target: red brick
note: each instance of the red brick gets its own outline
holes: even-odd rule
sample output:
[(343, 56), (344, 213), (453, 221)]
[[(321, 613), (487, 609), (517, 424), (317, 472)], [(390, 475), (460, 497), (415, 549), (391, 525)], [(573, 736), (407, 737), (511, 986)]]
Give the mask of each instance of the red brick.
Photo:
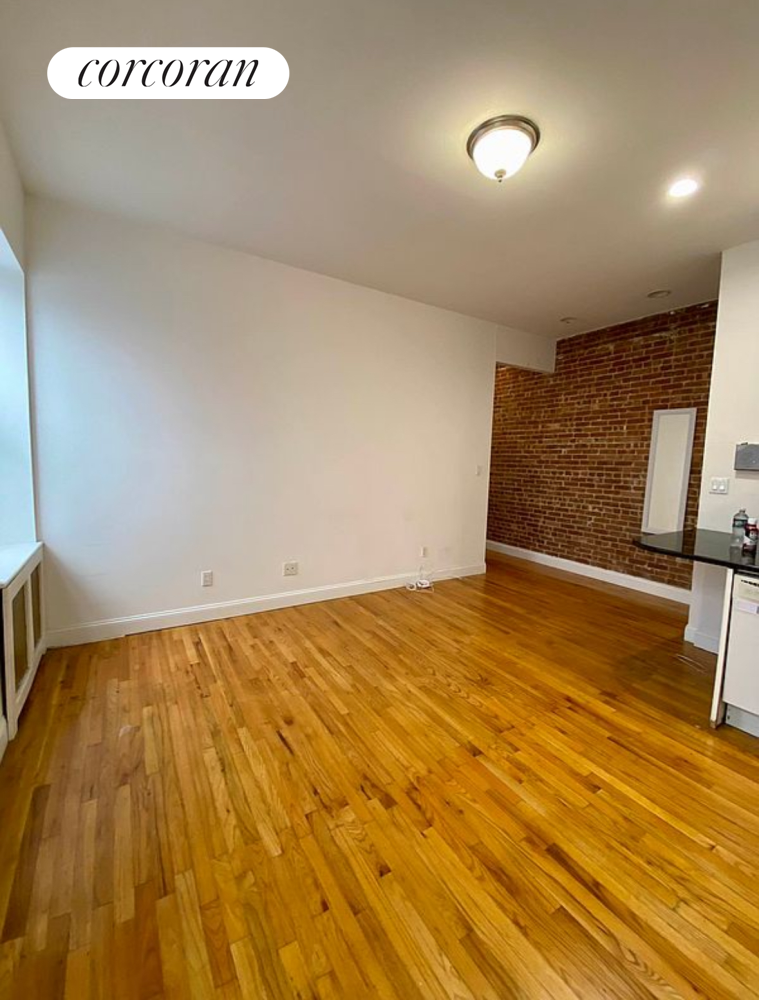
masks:
[(641, 530), (652, 417), (654, 409), (697, 407), (697, 418), (685, 526), (696, 524), (716, 318), (716, 303), (710, 302), (558, 341), (556, 373), (547, 375), (499, 365), (496, 376), (488, 526), (488, 539), (682, 587), (690, 587), (691, 565), (686, 562), (639, 551), (630, 544), (630, 538)]

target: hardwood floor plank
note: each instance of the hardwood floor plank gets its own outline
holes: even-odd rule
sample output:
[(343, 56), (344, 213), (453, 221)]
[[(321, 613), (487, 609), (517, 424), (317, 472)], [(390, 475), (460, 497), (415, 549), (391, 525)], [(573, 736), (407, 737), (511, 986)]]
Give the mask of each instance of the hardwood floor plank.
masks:
[(221, 905), (217, 899), (200, 907), (201, 922), (204, 934), (206, 951), (209, 961), (213, 983), (217, 988), (236, 979), (229, 943), (226, 932)]
[(759, 994), (759, 744), (741, 732), (707, 729), (713, 658), (682, 643), (684, 611), (678, 606), (514, 560), (497, 559), (485, 576), (438, 583), (430, 594), (390, 591), (49, 652), (0, 772), (0, 1000), (292, 1000), (579, 1000), (749, 1000)]
[(169, 1000), (185, 1000), (191, 996), (189, 980), (190, 969), (189, 964), (185, 961), (184, 946), (179, 908), (176, 894), (172, 893), (159, 899), (156, 904), (156, 917), (158, 928), (162, 978), (165, 997)]
[(178, 874), (176, 881), (176, 895), (180, 920), (181, 935), (183, 950), (183, 960), (187, 967), (187, 976), (190, 988), (189, 996), (194, 1000), (205, 1000), (213, 995), (215, 991), (211, 966), (201, 914), (201, 905), (192, 871)]
[(116, 791), (114, 807), (115, 840), (114, 847), (114, 916), (117, 924), (134, 918), (134, 869), (132, 843), (132, 813), (131, 790), (129, 784), (121, 784)]
[(64, 994), (64, 1000), (90, 1000), (91, 996), (91, 956), (89, 947), (84, 947), (79, 949), (70, 951), (67, 958)]
[(15, 872), (11, 893), (4, 919), (2, 938), (3, 943), (22, 936), (26, 933), (29, 910), (36, 871), (37, 856), (41, 846), (45, 812), (50, 791), (50, 785), (43, 785), (35, 788), (32, 797)]
[(146, 882), (137, 886), (135, 892), (135, 929), (134, 952), (131, 958), (136, 967), (136, 1000), (150, 1000), (163, 994), (163, 978), (161, 962), (160, 936), (157, 915), (158, 894), (154, 882)]
[(97, 814), (98, 802), (94, 799), (88, 799), (80, 805), (79, 836), (76, 852), (74, 890), (72, 896), (72, 910), (71, 942), (72, 950), (78, 951), (91, 943), (92, 916), (94, 901), (94, 880), (96, 848)]

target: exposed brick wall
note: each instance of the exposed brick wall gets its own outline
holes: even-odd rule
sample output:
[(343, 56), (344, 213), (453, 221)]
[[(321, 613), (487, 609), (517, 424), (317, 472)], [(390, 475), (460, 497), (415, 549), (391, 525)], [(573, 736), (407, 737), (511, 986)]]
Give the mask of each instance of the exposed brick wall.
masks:
[(695, 526), (696, 522), (716, 318), (716, 303), (706, 303), (558, 341), (556, 373), (547, 375), (504, 366), (497, 368), (488, 523), (488, 539), (682, 587), (690, 587), (691, 567), (686, 561), (645, 553), (631, 546), (629, 539), (640, 531), (646, 485), (652, 414), (655, 409), (697, 406), (698, 411), (685, 526)]

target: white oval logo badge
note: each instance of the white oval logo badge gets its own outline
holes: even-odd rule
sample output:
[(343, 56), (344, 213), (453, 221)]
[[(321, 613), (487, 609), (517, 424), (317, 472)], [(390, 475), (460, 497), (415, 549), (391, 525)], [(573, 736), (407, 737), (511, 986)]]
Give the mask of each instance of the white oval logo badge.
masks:
[(265, 47), (226, 48), (218, 47), (133, 47), (70, 47), (60, 51), (50, 60), (47, 73), (50, 86), (60, 96), (70, 99), (269, 99), (281, 93), (289, 81), (289, 67), (285, 58), (276, 50)]

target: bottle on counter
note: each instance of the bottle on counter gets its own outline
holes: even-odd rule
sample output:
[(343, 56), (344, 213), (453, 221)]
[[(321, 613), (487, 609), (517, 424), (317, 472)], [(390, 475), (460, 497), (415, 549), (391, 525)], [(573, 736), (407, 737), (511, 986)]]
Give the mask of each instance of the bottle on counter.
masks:
[(757, 518), (748, 518), (745, 533), (745, 538), (743, 544), (743, 552), (747, 554), (755, 553), (757, 549), (757, 540), (759, 537), (759, 527), (757, 523)]
[(741, 508), (733, 517), (732, 528), (732, 537), (731, 546), (744, 547), (747, 525), (749, 519), (745, 508)]

